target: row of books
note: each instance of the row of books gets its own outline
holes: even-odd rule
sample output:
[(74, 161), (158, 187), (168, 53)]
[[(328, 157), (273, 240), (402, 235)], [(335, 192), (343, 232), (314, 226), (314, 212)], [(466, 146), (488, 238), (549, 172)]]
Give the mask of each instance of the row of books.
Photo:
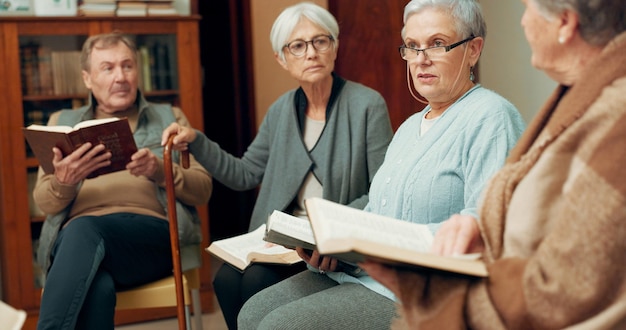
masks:
[(24, 95), (55, 95), (78, 94), (87, 94), (87, 89), (84, 84), (82, 78), (81, 69), (78, 63), (80, 63), (80, 51), (54, 51), (49, 47), (43, 46), (36, 44), (27, 44), (20, 46), (22, 88)]
[(145, 45), (139, 46), (137, 55), (139, 72), (139, 87), (145, 92), (149, 92), (155, 90), (168, 90), (177, 89), (177, 71), (175, 65), (175, 60), (170, 52), (170, 49), (166, 43), (155, 41), (149, 45)]
[(171, 16), (179, 14), (175, 8), (172, 0), (84, 0), (79, 4), (78, 9), (79, 15), (86, 16)]
[(88, 101), (86, 97), (80, 97), (68, 99), (54, 100), (50, 102), (45, 101), (29, 102), (24, 102), (24, 127), (32, 124), (41, 125), (46, 125), (51, 114), (56, 111), (63, 109), (76, 109), (86, 105)]
[[(49, 47), (37, 44), (25, 44), (20, 47), (22, 89), (24, 95), (86, 95), (88, 91), (83, 82), (80, 64), (80, 51), (61, 51), (53, 50)], [(172, 71), (171, 57), (167, 45), (159, 41), (149, 45), (140, 46), (138, 52), (139, 88), (145, 92), (156, 90), (168, 90), (176, 88), (176, 76)]]

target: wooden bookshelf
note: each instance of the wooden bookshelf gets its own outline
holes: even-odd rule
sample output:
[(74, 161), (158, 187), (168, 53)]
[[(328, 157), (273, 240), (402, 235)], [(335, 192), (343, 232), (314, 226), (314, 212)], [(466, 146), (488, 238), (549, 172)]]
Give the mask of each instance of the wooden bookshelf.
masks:
[[(198, 24), (200, 17), (196, 15), (186, 16), (148, 17), (3, 17), (0, 21), (0, 77), (0, 87), (3, 91), (0, 95), (0, 195), (0, 266), (2, 285), (2, 300), (15, 307), (27, 311), (28, 319), (24, 329), (34, 329), (39, 309), (41, 286), (34, 261), (33, 243), (38, 238), (43, 220), (42, 216), (33, 211), (29, 196), (28, 174), (37, 170), (37, 161), (29, 154), (21, 129), (28, 121), (42, 117), (44, 121), (47, 114), (57, 110), (82, 104), (88, 96), (83, 91), (45, 92), (25, 89), (24, 79), (32, 79), (32, 75), (24, 75), (23, 46), (29, 43), (49, 47), (54, 51), (79, 51), (83, 41), (90, 35), (117, 30), (136, 37), (137, 46), (145, 46), (155, 42), (162, 42), (170, 59), (168, 71), (171, 83), (152, 87), (150, 91), (145, 93), (148, 100), (169, 102), (180, 106), (194, 126), (201, 130), (203, 121), (202, 90)], [(121, 324), (176, 316), (176, 311), (172, 308), (117, 312), (116, 323)], [(201, 293), (203, 309), (210, 312), (213, 308), (212, 289), (210, 281), (210, 260), (208, 254), (203, 256), (202, 283)], [(204, 240), (203, 245), (208, 246), (209, 232), (208, 206), (203, 206), (198, 209), (201, 216)]]

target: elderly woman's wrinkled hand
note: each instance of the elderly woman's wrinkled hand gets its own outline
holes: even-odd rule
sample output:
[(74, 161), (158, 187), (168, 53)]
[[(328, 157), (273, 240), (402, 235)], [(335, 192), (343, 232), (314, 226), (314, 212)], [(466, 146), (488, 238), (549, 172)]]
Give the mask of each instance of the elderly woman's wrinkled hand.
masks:
[(473, 216), (461, 215), (456, 214), (449, 218), (447, 221), (443, 222), (441, 227), (436, 233), (431, 251), (436, 254), (449, 256), (450, 255), (456, 255), (470, 253), (483, 252), (484, 246), (477, 221)]
[(296, 250), (299, 256), (308, 264), (313, 268), (317, 268), (319, 273), (323, 274), (328, 271), (334, 271), (337, 269), (338, 263), (337, 259), (331, 257), (325, 256), (320, 255), (317, 250), (309, 251), (311, 250), (306, 250), (300, 247), (297, 247)]
[(367, 272), (367, 274), (384, 286), (390, 290), (398, 297), (400, 297), (400, 285), (398, 279), (398, 274), (395, 268), (390, 267), (383, 264), (371, 261), (366, 261), (358, 264), (360, 268)]
[(188, 149), (188, 144), (194, 141), (197, 135), (195, 130), (193, 128), (182, 126), (177, 123), (172, 123), (163, 131), (161, 145), (164, 146), (168, 140), (171, 135), (176, 135), (173, 141), (173, 149), (181, 151)]

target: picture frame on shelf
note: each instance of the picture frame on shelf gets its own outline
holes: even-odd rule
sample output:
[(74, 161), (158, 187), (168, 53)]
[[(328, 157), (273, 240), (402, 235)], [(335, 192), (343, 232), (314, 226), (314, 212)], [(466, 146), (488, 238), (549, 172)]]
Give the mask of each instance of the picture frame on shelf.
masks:
[(0, 16), (34, 16), (33, 5), (32, 0), (2, 0), (0, 3)]
[(33, 4), (34, 16), (60, 16), (77, 16), (77, 0), (32, 0)]

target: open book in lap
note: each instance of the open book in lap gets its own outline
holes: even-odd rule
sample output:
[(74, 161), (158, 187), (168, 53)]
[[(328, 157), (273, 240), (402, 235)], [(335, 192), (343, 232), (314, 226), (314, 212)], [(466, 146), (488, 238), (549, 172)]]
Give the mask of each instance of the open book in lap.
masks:
[(2, 325), (2, 329), (11, 330), (17, 330), (21, 329), (26, 319), (27, 314), (24, 310), (20, 310), (16, 309), (11, 306), (4, 303), (5, 302), (0, 301), (0, 318)]
[(230, 264), (241, 271), (245, 270), (249, 266), (253, 263), (259, 263), (282, 264), (288, 265), (297, 263), (303, 260), (298, 255), (295, 250), (291, 249), (264, 241), (266, 229), (266, 225), (264, 224), (252, 232), (212, 242), (206, 251), (212, 254), (225, 262)]
[(113, 118), (94, 119), (81, 122), (72, 127), (59, 125), (57, 126), (31, 125), (22, 129), (28, 143), (45, 173), (50, 174), (54, 173), (54, 168), (52, 164), (53, 154), (52, 148), (56, 147), (60, 149), (64, 157), (68, 155), (85, 143), (89, 142), (94, 146), (101, 144), (105, 145), (105, 151), (112, 153), (111, 165), (99, 169), (91, 173), (87, 178), (92, 178), (113, 172), (124, 170), (132, 155), (138, 151), (127, 118)]
[(368, 260), (372, 260), (390, 265), (408, 267), (420, 267), (481, 277), (488, 276), (486, 266), (477, 254), (449, 257), (439, 256), (429, 252), (434, 237), (426, 225), (413, 223), (368, 212), (319, 198), (310, 198), (305, 201), (306, 207), (317, 248), (320, 254), (333, 256), (340, 260), (356, 263)]
[[(301, 218), (276, 210), (268, 217), (266, 233), (264, 240), (274, 243), (279, 244), (291, 249), (298, 247), (304, 248), (306, 250), (316, 250), (315, 240), (309, 220)], [(344, 260), (338, 260), (337, 267), (334, 271), (347, 273), (354, 276), (358, 276), (362, 274), (360, 269), (356, 263), (351, 262)]]
[(287, 247), (287, 248), (294, 249), (297, 247), (301, 247), (308, 250), (315, 250), (315, 241), (309, 221), (277, 210), (275, 210), (268, 218), (264, 240)]

